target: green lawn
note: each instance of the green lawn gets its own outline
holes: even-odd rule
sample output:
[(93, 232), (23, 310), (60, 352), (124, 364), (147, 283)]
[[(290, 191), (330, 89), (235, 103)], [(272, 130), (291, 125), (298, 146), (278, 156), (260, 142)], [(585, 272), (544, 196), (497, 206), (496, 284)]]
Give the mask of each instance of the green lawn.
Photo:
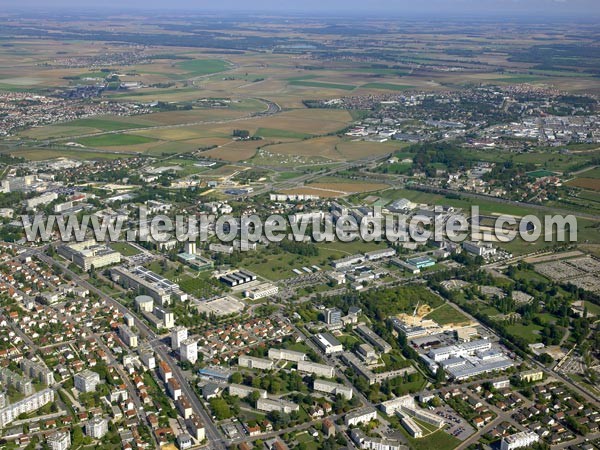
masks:
[(129, 257), (127, 256), (132, 256), (142, 253), (134, 247), (127, 243), (121, 242), (115, 242), (110, 244), (110, 247), (114, 250), (120, 253), (124, 256)]
[(300, 172), (282, 172), (277, 174), (277, 181), (285, 181), (296, 178), (302, 175), (302, 173)]
[(517, 324), (511, 325), (507, 325), (506, 330), (512, 335), (523, 338), (525, 340), (529, 343), (534, 343), (542, 341), (538, 332), (543, 328), (539, 326), (532, 323), (526, 326), (522, 324)]
[(79, 139), (77, 142), (88, 147), (100, 147), (123, 146), (135, 145), (148, 143), (157, 141), (156, 139), (142, 136), (123, 134), (108, 134), (104, 135), (95, 136)]
[(441, 430), (419, 439), (415, 439), (411, 437), (408, 437), (410, 448), (414, 450), (429, 450), (433, 449), (438, 450), (450, 450), (455, 448), (460, 444), (460, 440), (448, 434)]

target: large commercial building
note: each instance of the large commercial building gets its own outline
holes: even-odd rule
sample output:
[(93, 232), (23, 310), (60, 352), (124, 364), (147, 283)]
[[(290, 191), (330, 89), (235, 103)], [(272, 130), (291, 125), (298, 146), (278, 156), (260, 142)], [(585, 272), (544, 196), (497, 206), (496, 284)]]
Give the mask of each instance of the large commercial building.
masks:
[(100, 382), (99, 374), (88, 369), (87, 369), (75, 374), (74, 379), (74, 387), (79, 391), (84, 393), (91, 392), (95, 391), (96, 387)]
[(365, 257), (367, 261), (373, 261), (385, 258), (393, 257), (396, 253), (396, 250), (392, 248), (386, 248), (384, 249), (376, 250), (369, 252), (365, 253)]
[(331, 263), (334, 269), (347, 268), (360, 263), (364, 261), (365, 257), (360, 254), (356, 254), (358, 255), (353, 255), (349, 256), (336, 260)]
[(474, 352), (490, 350), (491, 348), (491, 341), (484, 339), (474, 341), (457, 345), (454, 345), (432, 349), (429, 353), (429, 357), (433, 359), (433, 361), (438, 362), (448, 359), (462, 357), (476, 354)]
[(380, 351), (384, 353), (388, 353), (392, 350), (392, 346), (388, 343), (382, 338), (378, 335), (370, 328), (365, 325), (360, 325), (356, 327), (356, 330), (363, 338)]
[(303, 361), (307, 359), (306, 353), (291, 350), (283, 349), (275, 349), (271, 348), (273, 349), (269, 349), (268, 354), (269, 359), (276, 360), (283, 360), (287, 361), (296, 362)]
[(355, 411), (349, 412), (345, 417), (345, 422), (346, 426), (355, 426), (363, 423), (367, 423), (377, 418), (377, 411), (373, 408), (368, 407), (366, 408), (362, 408)]
[(512, 450), (524, 447), (528, 447), (535, 443), (539, 441), (539, 437), (537, 433), (528, 431), (524, 431), (515, 434), (503, 437), (501, 443), (500, 450)]
[(466, 252), (477, 256), (481, 256), (485, 258), (496, 254), (496, 249), (491, 242), (482, 242), (465, 241), (463, 244), (463, 248)]
[(279, 411), (280, 413), (284, 413), (289, 414), (295, 411), (299, 411), (299, 405), (295, 404), (295, 403), (279, 399), (259, 398), (257, 402), (256, 409), (269, 412), (272, 411)]
[(0, 410), (0, 427), (4, 427), (16, 419), (22, 414), (28, 414), (33, 412), (47, 404), (54, 401), (54, 391), (51, 389), (45, 389), (5, 407)]
[(325, 354), (331, 354), (341, 352), (343, 351), (343, 346), (334, 336), (329, 333), (320, 333), (313, 336), (313, 341), (322, 349)]
[(171, 295), (181, 301), (187, 301), (188, 295), (182, 291), (177, 284), (141, 266), (129, 270), (122, 267), (113, 268), (111, 271), (111, 277), (114, 281), (127, 288), (139, 291), (148, 295), (163, 306), (170, 302)]
[(110, 265), (119, 263), (121, 260), (121, 254), (113, 250), (106, 245), (105, 245), (92, 240), (84, 242), (62, 245), (59, 246), (57, 250), (60, 255), (72, 262), (87, 272), (93, 267), (96, 269)]
[(317, 375), (318, 376), (329, 378), (334, 378), (334, 368), (327, 365), (317, 363), (310, 361), (298, 361), (298, 371)]
[(313, 385), (313, 389), (316, 391), (328, 393), (334, 395), (340, 395), (349, 401), (353, 395), (353, 391), (352, 387), (345, 386), (345, 385), (325, 380), (316, 379)]
[(221, 275), (219, 278), (219, 280), (231, 287), (239, 286), (254, 281), (256, 281), (257, 277), (256, 275), (250, 272), (244, 270), (240, 270)]
[(254, 357), (246, 355), (240, 355), (238, 358), (238, 365), (241, 367), (264, 370), (271, 370), (273, 367), (273, 361), (266, 359)]
[(257, 300), (263, 298), (269, 297), (275, 295), (279, 292), (279, 287), (269, 283), (263, 283), (257, 286), (253, 286), (248, 289), (244, 291), (244, 296), (253, 300)]

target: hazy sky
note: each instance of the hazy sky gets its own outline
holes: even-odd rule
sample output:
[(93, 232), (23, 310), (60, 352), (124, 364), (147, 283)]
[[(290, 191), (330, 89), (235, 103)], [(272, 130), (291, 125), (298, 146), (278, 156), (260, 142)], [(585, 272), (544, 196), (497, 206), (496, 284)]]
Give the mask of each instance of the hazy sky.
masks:
[(4, 9), (30, 9), (36, 11), (67, 7), (77, 9), (159, 9), (166, 10), (229, 11), (278, 12), (334, 12), (339, 13), (366, 12), (380, 13), (384, 12), (396, 14), (409, 13), (443, 13), (455, 15), (489, 13), (495, 15), (503, 13), (507, 14), (524, 13), (535, 15), (559, 15), (563, 14), (589, 16), (600, 15), (600, 0), (416, 0), (253, 0), (97, 0), (0, 0)]

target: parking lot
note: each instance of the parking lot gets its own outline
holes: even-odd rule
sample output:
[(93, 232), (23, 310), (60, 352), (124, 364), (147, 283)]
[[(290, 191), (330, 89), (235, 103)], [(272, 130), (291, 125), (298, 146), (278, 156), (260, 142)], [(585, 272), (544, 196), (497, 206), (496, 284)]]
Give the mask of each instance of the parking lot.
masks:
[(447, 423), (445, 431), (452, 436), (453, 436), (462, 441), (466, 440), (470, 436), (475, 432), (472, 426), (461, 417), (451, 408), (447, 406), (435, 408), (433, 412), (444, 419)]

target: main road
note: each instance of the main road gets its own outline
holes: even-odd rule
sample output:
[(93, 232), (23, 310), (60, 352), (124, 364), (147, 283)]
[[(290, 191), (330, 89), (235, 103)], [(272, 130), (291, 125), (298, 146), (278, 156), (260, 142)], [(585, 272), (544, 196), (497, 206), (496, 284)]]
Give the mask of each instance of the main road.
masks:
[(104, 301), (114, 306), (117, 310), (123, 314), (128, 314), (134, 318), (134, 324), (139, 331), (141, 337), (145, 338), (159, 357), (170, 365), (174, 377), (180, 385), (183, 393), (189, 400), (191, 404), (195, 414), (201, 418), (205, 426), (207, 439), (209, 443), (209, 448), (216, 450), (226, 450), (225, 442), (210, 416), (208, 415), (196, 394), (189, 384), (182, 371), (173, 357), (171, 356), (169, 348), (164, 344), (156, 333), (132, 311), (128, 308), (87, 281), (64, 265), (63, 263), (54, 259), (39, 251), (34, 251), (33, 253), (41, 260), (52, 266), (59, 267), (64, 273), (69, 275), (74, 282), (99, 296)]

